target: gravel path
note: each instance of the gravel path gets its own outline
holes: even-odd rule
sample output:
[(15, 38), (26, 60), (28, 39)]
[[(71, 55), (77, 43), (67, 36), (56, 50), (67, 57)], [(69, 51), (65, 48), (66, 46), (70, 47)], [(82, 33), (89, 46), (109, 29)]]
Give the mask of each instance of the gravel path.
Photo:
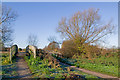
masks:
[(17, 62), (16, 66), (17, 64), (17, 69), (16, 70), (18, 74), (18, 78), (31, 78), (31, 74), (28, 66), (27, 65), (27, 64), (24, 59), (23, 57), (25, 53), (19, 53), (17, 58), (16, 61), (17, 59), (16, 63)]

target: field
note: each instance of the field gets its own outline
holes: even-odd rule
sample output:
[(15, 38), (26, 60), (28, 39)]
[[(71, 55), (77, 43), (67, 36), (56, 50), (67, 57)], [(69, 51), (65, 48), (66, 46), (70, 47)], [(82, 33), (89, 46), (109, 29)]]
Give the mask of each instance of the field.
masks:
[(70, 58), (66, 59), (68, 58), (61, 58), (55, 55), (52, 55), (61, 61), (67, 64), (76, 66), (77, 67), (82, 68), (93, 71), (102, 73), (114, 76), (118, 77), (118, 53), (112, 53), (110, 54), (114, 54), (114, 56), (108, 57), (104, 56), (100, 56), (96, 58), (93, 58), (92, 60), (85, 58), (80, 57), (82, 56), (76, 56), (79, 58), (74, 59)]

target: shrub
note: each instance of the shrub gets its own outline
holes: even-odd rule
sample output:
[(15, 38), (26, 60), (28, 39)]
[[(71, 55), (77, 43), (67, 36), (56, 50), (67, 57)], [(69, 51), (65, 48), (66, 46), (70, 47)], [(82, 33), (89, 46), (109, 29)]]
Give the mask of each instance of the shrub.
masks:
[(76, 49), (78, 49), (74, 43), (72, 42), (74, 41), (68, 40), (66, 42), (65, 40), (62, 44), (62, 48), (60, 50), (60, 54), (61, 52), (63, 56), (67, 58), (71, 58), (74, 54), (78, 53), (78, 50)]
[(22, 48), (19, 48), (19, 51), (22, 51)]

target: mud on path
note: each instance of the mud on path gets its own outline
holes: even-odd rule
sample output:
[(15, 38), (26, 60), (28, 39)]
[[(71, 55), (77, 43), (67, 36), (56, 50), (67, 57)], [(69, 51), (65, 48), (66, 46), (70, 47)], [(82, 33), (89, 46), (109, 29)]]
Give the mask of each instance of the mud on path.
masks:
[(28, 66), (27, 65), (27, 64), (24, 59), (24, 57), (25, 53), (23, 52), (19, 52), (18, 56), (16, 60), (16, 68), (17, 66), (16, 71), (18, 74), (17, 78), (31, 78), (31, 73)]

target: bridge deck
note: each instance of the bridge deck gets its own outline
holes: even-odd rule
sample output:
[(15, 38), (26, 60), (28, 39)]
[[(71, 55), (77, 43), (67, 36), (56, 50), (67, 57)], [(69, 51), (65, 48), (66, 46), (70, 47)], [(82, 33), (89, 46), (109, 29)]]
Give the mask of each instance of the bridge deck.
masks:
[(16, 66), (17, 64), (17, 69), (16, 70), (18, 74), (18, 78), (30, 78), (31, 77), (31, 73), (28, 66), (27, 65), (27, 64), (24, 59), (25, 53), (26, 52), (19, 52), (17, 59), (17, 63)]

